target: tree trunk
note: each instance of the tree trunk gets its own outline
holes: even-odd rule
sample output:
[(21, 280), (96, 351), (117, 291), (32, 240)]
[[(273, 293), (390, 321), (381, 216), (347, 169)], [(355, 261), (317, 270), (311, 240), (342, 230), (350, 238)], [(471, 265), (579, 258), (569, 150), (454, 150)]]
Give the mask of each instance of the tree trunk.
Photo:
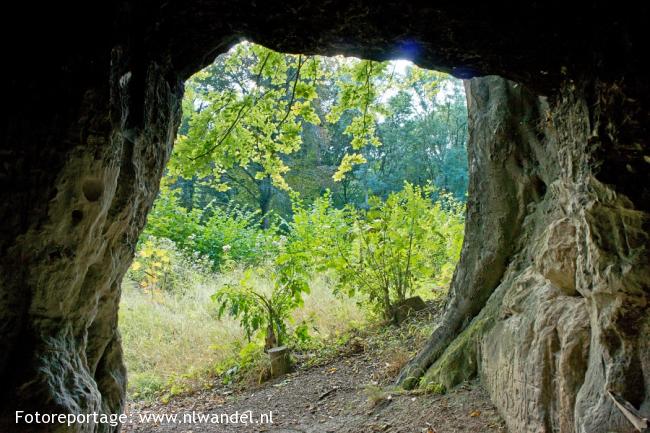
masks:
[(271, 377), (276, 378), (281, 376), (290, 372), (291, 368), (291, 364), (290, 353), (288, 347), (284, 346), (280, 346), (269, 350), (268, 352), (270, 360), (271, 368)]
[(261, 213), (262, 220), (261, 224), (263, 229), (266, 230), (270, 228), (270, 220), (269, 215), (271, 202), (273, 194), (273, 189), (271, 179), (268, 175), (265, 178), (261, 180), (258, 187), (260, 192), (259, 205)]

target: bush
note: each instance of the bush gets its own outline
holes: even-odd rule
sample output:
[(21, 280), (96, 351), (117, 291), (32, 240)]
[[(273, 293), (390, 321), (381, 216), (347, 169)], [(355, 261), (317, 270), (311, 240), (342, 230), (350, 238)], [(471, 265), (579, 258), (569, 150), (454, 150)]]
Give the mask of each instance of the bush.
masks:
[[(282, 345), (287, 336), (287, 321), (294, 310), (303, 304), (302, 293), (309, 293), (310, 266), (308, 261), (303, 256), (280, 253), (272, 264), (248, 269), (244, 272), (244, 276), (235, 284), (227, 284), (215, 293), (212, 298), (219, 306), (218, 317), (222, 317), (226, 313), (230, 316), (237, 319), (245, 331), (249, 342), (258, 330), (265, 330), (265, 350)], [(254, 284), (260, 280), (254, 278), (255, 274), (264, 275), (268, 284)]]
[(151, 295), (154, 300), (163, 292), (167, 292), (179, 294), (188, 289), (205, 281), (210, 264), (206, 259), (196, 255), (189, 257), (180, 253), (174, 242), (168, 239), (150, 236), (141, 242), (134, 261), (127, 274), (128, 278), (137, 283), (144, 293)]
[(448, 194), (438, 194), (440, 198), (434, 204), (430, 197), (435, 192), (433, 188), (414, 186), (406, 182), (403, 190), (389, 195), (385, 202), (375, 196), (369, 199), (369, 210), (357, 210), (350, 207), (342, 210), (333, 209), (328, 194), (319, 199), (309, 208), (297, 207), (295, 214), (286, 254), (309, 256), (318, 270), (334, 270), (338, 278), (338, 290), (352, 295), (357, 291), (361, 293), (374, 311), (392, 321), (394, 313), (394, 304), (417, 292), (427, 291), (436, 286), (447, 286), (459, 255), (462, 242), (464, 223), (464, 205), (456, 201)]
[(289, 226), (289, 234), (284, 252), (288, 256), (297, 257), (309, 263), (314, 269), (322, 272), (327, 271), (337, 271), (345, 266), (347, 257), (351, 252), (352, 233), (350, 229), (354, 220), (355, 210), (349, 206), (343, 209), (337, 209), (333, 207), (330, 193), (328, 192), (308, 206), (296, 199), (293, 204), (293, 220)]
[(352, 253), (345, 259), (345, 265), (336, 269), (341, 277), (341, 285), (349, 291), (358, 290), (364, 294), (370, 306), (388, 320), (394, 320), (394, 305), (403, 301), (414, 292), (434, 286), (439, 272), (445, 264), (457, 262), (456, 245), (460, 245), (458, 234), (462, 240), (462, 217), (458, 211), (462, 208), (454, 204), (451, 197), (446, 196), (445, 203), (438, 201), (434, 204), (430, 198), (434, 188), (414, 186), (406, 182), (403, 190), (389, 195), (385, 202), (373, 196), (369, 201), (369, 210), (356, 212), (354, 216)]
[(218, 270), (227, 259), (240, 263), (251, 264), (260, 263), (275, 253), (277, 248), (277, 237), (275, 229), (261, 230), (259, 213), (234, 206), (224, 208), (210, 204), (204, 209), (196, 209), (188, 210), (180, 205), (177, 191), (163, 186), (151, 212), (141, 240), (146, 240), (150, 237), (171, 239), (177, 247), (189, 257), (207, 257), (213, 270)]
[[(251, 267), (244, 273), (244, 277), (235, 284), (226, 285), (214, 294), (213, 299), (219, 306), (219, 317), (226, 313), (239, 321), (246, 333), (249, 340), (260, 330), (265, 331), (265, 350), (284, 344), (288, 337), (287, 324), (292, 312), (303, 304), (303, 294), (308, 294), (314, 270), (326, 268), (316, 257), (332, 249), (337, 236), (346, 234), (347, 230), (343, 211), (332, 209), (330, 205), (330, 198), (328, 194), (307, 209), (294, 196), (294, 221), (290, 223), (288, 237), (281, 237), (274, 243), (277, 247), (275, 258), (266, 262), (263, 266)], [(300, 344), (305, 344), (309, 339), (309, 327), (305, 322), (296, 327), (290, 337)], [(271, 284), (253, 284), (255, 275), (266, 275), (266, 281)]]

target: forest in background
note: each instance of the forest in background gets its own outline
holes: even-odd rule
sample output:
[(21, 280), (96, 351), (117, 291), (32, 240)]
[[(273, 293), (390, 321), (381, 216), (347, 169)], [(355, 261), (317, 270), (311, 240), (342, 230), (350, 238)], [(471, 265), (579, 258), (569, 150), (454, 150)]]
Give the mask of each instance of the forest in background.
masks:
[[(370, 194), (384, 198), (390, 193), (401, 190), (405, 180), (417, 186), (430, 183), (464, 201), (467, 187), (467, 120), (465, 96), (461, 81), (443, 73), (421, 69), (408, 62), (398, 61), (380, 63), (341, 57), (330, 58), (317, 56), (299, 60), (299, 56), (271, 53), (281, 59), (266, 58), (270, 50), (244, 42), (187, 81), (183, 118), (169, 174), (177, 177), (173, 186), (178, 189), (180, 202), (186, 209), (203, 208), (213, 201), (221, 206), (235, 204), (266, 212), (271, 210), (286, 218), (291, 214), (290, 190), (299, 192), (302, 200), (313, 201), (327, 190), (331, 191), (334, 204), (338, 207), (348, 204), (365, 207)], [(266, 81), (270, 90), (262, 93), (258, 81)], [(295, 76), (299, 61), (302, 65), (300, 77)]]
[(183, 392), (210, 377), (230, 382), (265, 367), (264, 350), (283, 344), (316, 357), (332, 340), (344, 341), (350, 330), (372, 322), (397, 324), (395, 313), (401, 302), (416, 294), (427, 300), (445, 295), (462, 245), (467, 178), (467, 118), (463, 83), (441, 72), (423, 70), (405, 61), (377, 62), (347, 58), (281, 54), (251, 43), (240, 43), (186, 83), (183, 117), (173, 154), (125, 284), (120, 319), (130, 377), (130, 392), (136, 398)]

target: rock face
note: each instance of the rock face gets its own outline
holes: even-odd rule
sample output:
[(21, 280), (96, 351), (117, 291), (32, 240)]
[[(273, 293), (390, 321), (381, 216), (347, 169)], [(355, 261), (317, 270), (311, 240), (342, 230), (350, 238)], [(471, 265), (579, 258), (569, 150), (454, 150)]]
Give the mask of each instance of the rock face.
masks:
[[(421, 8), (409, 3), (360, 0), (229, 2), (201, 0), (136, 2), (125, 0), (77, 8), (58, 4), (16, 12), (12, 20), (22, 32), (29, 28), (38, 46), (10, 43), (5, 54), (13, 66), (4, 70), (5, 104), (11, 111), (0, 119), (0, 216), (0, 431), (52, 431), (52, 426), (14, 425), (15, 410), (115, 414), (123, 409), (126, 378), (116, 324), (121, 278), (132, 260), (135, 244), (158, 188), (179, 120), (183, 80), (242, 36), (279, 50), (308, 53), (350, 53), (380, 60), (400, 54), (426, 67), (438, 67), (464, 78), (496, 73), (514, 81), (488, 76), (467, 82), (470, 129), (469, 151), (471, 176), (466, 239), (443, 320), (428, 344), (400, 376), (405, 386), (431, 381), (450, 385), (479, 374), (513, 432), (631, 432), (631, 427), (605, 395), (606, 387), (650, 415), (649, 215), (650, 204), (649, 88), (643, 63), (648, 12), (644, 5), (522, 3), (517, 6), (492, 3), (473, 8), (448, 2)], [(117, 431), (116, 426), (83, 424), (54, 430), (92, 432)], [(15, 42), (17, 33), (5, 25), (5, 40)]]
[[(58, 170), (46, 189), (49, 195), (45, 214), (25, 216), (25, 221), (38, 220), (3, 250), (1, 314), (2, 320), (2, 348), (0, 358), (0, 369), (5, 390), (3, 409), (10, 411), (3, 431), (17, 431), (13, 424), (13, 411), (18, 410), (58, 413), (119, 413), (123, 406), (126, 381), (117, 322), (121, 280), (132, 259), (145, 216), (157, 192), (160, 178), (169, 154), (179, 116), (179, 89), (173, 89), (160, 75), (155, 65), (151, 65), (144, 80), (147, 90), (141, 128), (128, 125), (133, 115), (127, 96), (131, 85), (128, 72), (112, 79), (114, 100), (104, 99), (89, 91), (85, 96), (84, 108), (75, 144)], [(91, 112), (95, 103), (122, 114), (112, 122), (106, 117), (110, 111)], [(74, 427), (71, 431), (104, 431), (109, 427), (86, 424)], [(120, 53), (115, 53), (114, 73), (119, 70)], [(37, 426), (30, 426), (27, 431), (37, 430)]]
[[(648, 359), (649, 284), (648, 213), (598, 179), (598, 154), (604, 150), (599, 129), (606, 125), (616, 142), (618, 131), (609, 118), (610, 105), (591, 106), (574, 87), (566, 89), (553, 99), (539, 98), (521, 86), (498, 77), (470, 79), (466, 84), (469, 105), (471, 178), (466, 240), (443, 321), (426, 347), (402, 374), (401, 380), (406, 385), (437, 383), (450, 387), (478, 374), (513, 432), (624, 432), (635, 431), (606, 395), (606, 389), (620, 393), (646, 416), (650, 410)], [(601, 101), (612, 101), (612, 88), (601, 88)]]

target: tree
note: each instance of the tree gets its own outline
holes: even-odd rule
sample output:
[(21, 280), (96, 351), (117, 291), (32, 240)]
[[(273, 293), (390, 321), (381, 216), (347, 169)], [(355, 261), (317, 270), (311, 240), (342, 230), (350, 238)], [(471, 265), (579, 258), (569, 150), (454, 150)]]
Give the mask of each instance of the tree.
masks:
[(374, 194), (385, 198), (392, 192), (401, 190), (403, 181), (422, 186), (432, 182), (439, 190), (451, 192), (458, 199), (464, 201), (467, 187), (466, 112), (463, 89), (458, 81), (444, 74), (433, 71), (424, 71), (411, 66), (406, 68), (398, 86), (393, 87), (395, 93), (389, 97), (385, 105), (386, 115), (378, 125), (378, 135), (382, 145), (378, 147), (368, 147), (363, 150), (363, 155), (367, 162), (352, 174), (356, 181)]
[[(228, 189), (227, 181), (236, 183), (256, 200), (262, 213), (264, 227), (269, 225), (268, 214), (275, 187), (286, 191), (288, 187), (282, 175), (288, 170), (282, 158), (300, 149), (302, 122), (319, 123), (310, 102), (316, 97), (315, 84), (320, 72), (317, 58), (281, 54), (257, 45), (244, 43), (238, 45), (226, 56), (219, 59), (207, 69), (194, 76), (188, 83), (189, 93), (185, 107), (188, 117), (175, 145), (175, 154), (170, 163), (170, 173), (188, 178), (194, 176), (213, 179), (216, 188), (224, 191)], [(226, 77), (215, 81), (215, 76)], [(232, 169), (237, 169), (237, 174), (233, 174)]]
[[(380, 97), (386, 84), (384, 77), (387, 64), (353, 59), (281, 54), (251, 43), (242, 43), (189, 80), (184, 105), (184, 116), (170, 165), (170, 174), (212, 183), (218, 191), (237, 189), (236, 195), (243, 196), (261, 210), (264, 227), (269, 225), (268, 215), (275, 197), (292, 189), (284, 178), (302, 145), (306, 124), (315, 127), (312, 131), (327, 131), (328, 127), (320, 127), (324, 119), (331, 124), (345, 125), (341, 133), (350, 139), (334, 142), (336, 150), (322, 147), (326, 153), (334, 150), (335, 160), (328, 159), (325, 165), (336, 165), (334, 179), (340, 181), (355, 166), (366, 161), (358, 150), (369, 145), (379, 145), (375, 126), (382, 111)], [(193, 204), (194, 186), (185, 185), (189, 198), (188, 202)], [(317, 175), (322, 179), (323, 169)]]

